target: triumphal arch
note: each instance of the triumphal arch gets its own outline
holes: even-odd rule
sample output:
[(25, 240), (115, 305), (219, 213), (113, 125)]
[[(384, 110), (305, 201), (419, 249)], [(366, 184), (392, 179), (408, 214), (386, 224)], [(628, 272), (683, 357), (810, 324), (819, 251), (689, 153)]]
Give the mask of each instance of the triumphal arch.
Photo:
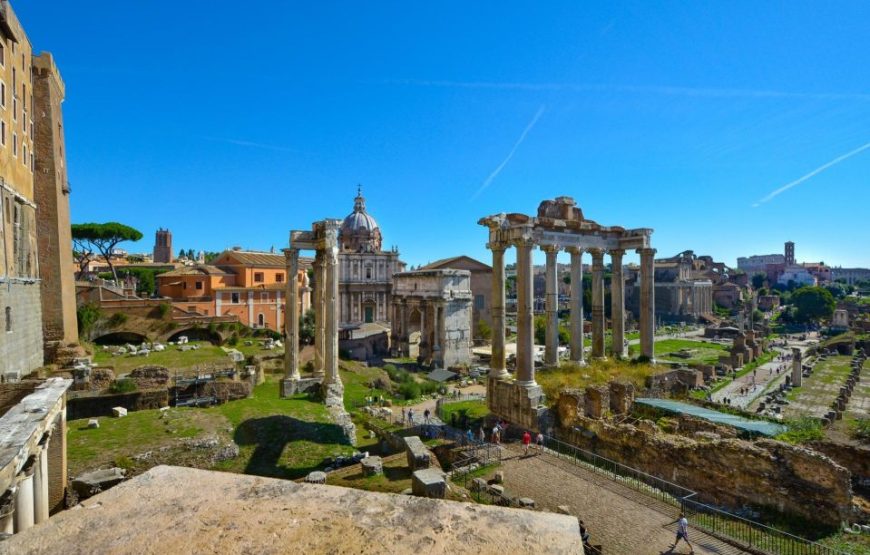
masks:
[[(617, 226), (604, 226), (587, 219), (571, 197), (563, 196), (541, 202), (536, 217), (518, 213), (490, 215), (478, 221), (489, 230), (488, 246), (493, 256), (492, 306), (493, 336), (487, 399), (492, 412), (511, 421), (530, 428), (538, 428), (538, 414), (541, 409), (542, 391), (535, 380), (533, 308), (534, 304), (532, 250), (539, 246), (546, 254), (546, 330), (545, 363), (550, 366), (558, 366), (558, 296), (557, 255), (562, 250), (571, 254), (570, 287), (570, 360), (584, 364), (583, 335), (582, 257), (588, 251), (592, 260), (591, 354), (593, 358), (605, 358), (605, 297), (604, 256), (609, 254), (611, 261), (611, 297), (612, 357), (625, 357), (625, 316), (623, 258), (626, 251), (634, 248), (640, 255), (640, 352), (643, 357), (654, 360), (654, 249), (649, 245), (653, 230), (648, 228), (627, 229)], [(505, 250), (516, 247), (517, 327), (516, 371), (513, 379), (507, 371), (505, 352)]]

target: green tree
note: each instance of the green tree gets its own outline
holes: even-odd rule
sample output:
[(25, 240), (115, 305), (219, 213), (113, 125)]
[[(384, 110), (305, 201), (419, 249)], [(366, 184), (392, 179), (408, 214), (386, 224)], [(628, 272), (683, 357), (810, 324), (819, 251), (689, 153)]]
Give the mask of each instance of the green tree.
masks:
[(753, 288), (757, 290), (762, 288), (767, 277), (764, 273), (757, 273), (752, 276), (751, 281)]
[(481, 319), (478, 323), (477, 330), (477, 337), (485, 341), (489, 341), (492, 335), (492, 330), (485, 320)]
[(310, 309), (305, 312), (303, 316), (299, 321), (299, 339), (302, 344), (311, 344), (314, 342), (315, 326), (315, 313), (313, 309)]
[(793, 292), (791, 296), (791, 303), (795, 308), (795, 317), (798, 322), (805, 322), (816, 321), (821, 319), (830, 318), (836, 306), (833, 296), (828, 290), (822, 287), (803, 287)]
[(99, 252), (106, 260), (115, 281), (118, 280), (117, 273), (111, 257), (112, 252), (119, 243), (126, 241), (139, 241), (142, 237), (142, 233), (134, 228), (116, 222), (72, 224), (71, 230), (75, 253), (90, 253)]

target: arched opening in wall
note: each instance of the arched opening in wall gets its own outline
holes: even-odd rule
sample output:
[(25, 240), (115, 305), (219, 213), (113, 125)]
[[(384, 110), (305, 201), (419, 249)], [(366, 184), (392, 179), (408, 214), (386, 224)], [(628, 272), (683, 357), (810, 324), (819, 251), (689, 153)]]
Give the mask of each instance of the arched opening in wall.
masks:
[(8, 305), (5, 309), (5, 330), (8, 334), (13, 331), (12, 322), (12, 308)]
[(422, 323), (422, 314), (420, 310), (415, 308), (411, 312), (408, 317), (408, 343), (409, 357), (416, 358), (420, 356), (421, 331)]
[(376, 311), (376, 304), (373, 300), (370, 300), (363, 302), (362, 307), (363, 315), (362, 313), (363, 318), (362, 319), (364, 323), (372, 323), (375, 321)]
[(257, 319), (257, 324), (259, 328), (261, 328), (265, 327), (265, 317), (263, 313), (259, 313)]
[(196, 327), (198, 328), (190, 328), (178, 331), (171, 335), (166, 341), (177, 342), (180, 336), (186, 336), (189, 341), (204, 341), (209, 342), (215, 345), (220, 345), (222, 338), (217, 332), (211, 332), (206, 328)]
[(120, 345), (131, 344), (138, 345), (144, 342), (148, 342), (148, 338), (144, 335), (136, 332), (114, 332), (112, 333), (105, 334), (94, 339), (94, 343), (98, 345)]

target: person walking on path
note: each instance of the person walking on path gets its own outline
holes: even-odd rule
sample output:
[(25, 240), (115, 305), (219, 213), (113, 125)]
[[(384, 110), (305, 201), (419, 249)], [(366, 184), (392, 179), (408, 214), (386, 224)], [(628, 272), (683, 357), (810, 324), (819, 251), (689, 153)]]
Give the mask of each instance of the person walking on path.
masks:
[(485, 440), (485, 431), (483, 425), (481, 425), (479, 429), (479, 442), (484, 444)]
[(413, 414), (414, 416), (413, 408), (409, 408), (408, 411), (408, 420), (410, 425), (412, 426), (414, 425)]
[(536, 436), (536, 445), (538, 453), (539, 454), (543, 453), (544, 443), (544, 438), (543, 433), (539, 432)]
[(676, 537), (674, 544), (670, 546), (672, 552), (682, 538), (689, 547), (690, 551), (690, 555), (694, 554), (693, 548), (688, 538), (688, 522), (684, 513), (680, 513), (677, 526)]
[(522, 441), (524, 453), (524, 457), (528, 455), (531, 442), (531, 435), (527, 429), (522, 436)]
[(425, 424), (429, 424), (430, 422), (430, 412), (428, 408), (424, 410), (424, 422)]
[(495, 425), (492, 430), (491, 437), (491, 442), (496, 445), (500, 445), (500, 431), (498, 425)]

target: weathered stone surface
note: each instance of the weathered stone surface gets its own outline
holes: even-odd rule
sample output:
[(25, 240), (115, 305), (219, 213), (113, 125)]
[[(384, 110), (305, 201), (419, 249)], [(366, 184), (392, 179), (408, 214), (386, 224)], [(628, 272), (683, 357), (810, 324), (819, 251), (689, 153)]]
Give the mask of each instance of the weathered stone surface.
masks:
[(471, 491), (476, 492), (481, 492), (486, 490), (487, 486), (487, 482), (482, 478), (473, 478), (471, 485)]
[(418, 436), (405, 437), (405, 448), (408, 462), (408, 466), (412, 471), (430, 468), (430, 453)]
[(313, 471), (308, 474), (305, 479), (305, 482), (309, 483), (318, 484), (325, 484), (327, 476), (325, 472), (319, 471)]
[(501, 496), (504, 495), (504, 491), (505, 491), (503, 486), (495, 484), (493, 484), (489, 486), (489, 490), (492, 494)]
[(87, 427), (90, 429), (97, 429), (100, 427), (99, 422), (97, 419), (89, 419), (88, 422)]
[(113, 407), (112, 410), (113, 416), (118, 418), (127, 416), (127, 409), (123, 407)]
[(519, 508), (535, 508), (535, 501), (530, 498), (524, 497), (517, 500)]
[(772, 440), (747, 441), (735, 439), (710, 440), (701, 442), (684, 436), (660, 433), (653, 435), (629, 424), (615, 424), (588, 418), (577, 418), (571, 431), (559, 430), (558, 438), (638, 469), (697, 491), (701, 500), (735, 509), (748, 505), (771, 507), (782, 512), (798, 515), (813, 521), (836, 525), (850, 516), (852, 509), (850, 472), (827, 457), (815, 451)]
[[(79, 555), (94, 553), (253, 553), (269, 555), (288, 553), (366, 553), (419, 554), (424, 546), (433, 553), (480, 554), (581, 554), (577, 518), (534, 511), (518, 511), (499, 507), (379, 493), (324, 485), (302, 484), (276, 479), (184, 468), (158, 466), (86, 502), (84, 509), (61, 512), (44, 524), (0, 542), (0, 553), (61, 553)], [(157, 542), (155, 530), (161, 531)]]
[[(0, 311), (9, 308), (13, 324), (13, 334), (0, 329), (0, 352), (4, 354), (0, 359), (0, 375), (4, 376), (4, 381), (17, 381), (42, 365), (44, 352), (40, 287), (40, 283), (37, 281), (32, 283), (4, 282), (0, 290)], [(11, 202), (8, 196), (4, 201)]]
[(439, 470), (432, 468), (415, 471), (412, 476), (412, 491), (415, 496), (442, 499), (446, 497), (447, 486), (444, 473)]
[(124, 480), (126, 471), (120, 468), (111, 468), (91, 472), (83, 474), (73, 479), (70, 484), (77, 495), (79, 500), (83, 500), (91, 497), (116, 485)]
[(362, 472), (365, 476), (372, 476), (384, 473), (383, 472), (383, 462), (380, 456), (370, 456), (361, 460), (360, 464)]
[(500, 484), (504, 483), (504, 472), (502, 471), (496, 471), (494, 475), (494, 482), (498, 484)]

